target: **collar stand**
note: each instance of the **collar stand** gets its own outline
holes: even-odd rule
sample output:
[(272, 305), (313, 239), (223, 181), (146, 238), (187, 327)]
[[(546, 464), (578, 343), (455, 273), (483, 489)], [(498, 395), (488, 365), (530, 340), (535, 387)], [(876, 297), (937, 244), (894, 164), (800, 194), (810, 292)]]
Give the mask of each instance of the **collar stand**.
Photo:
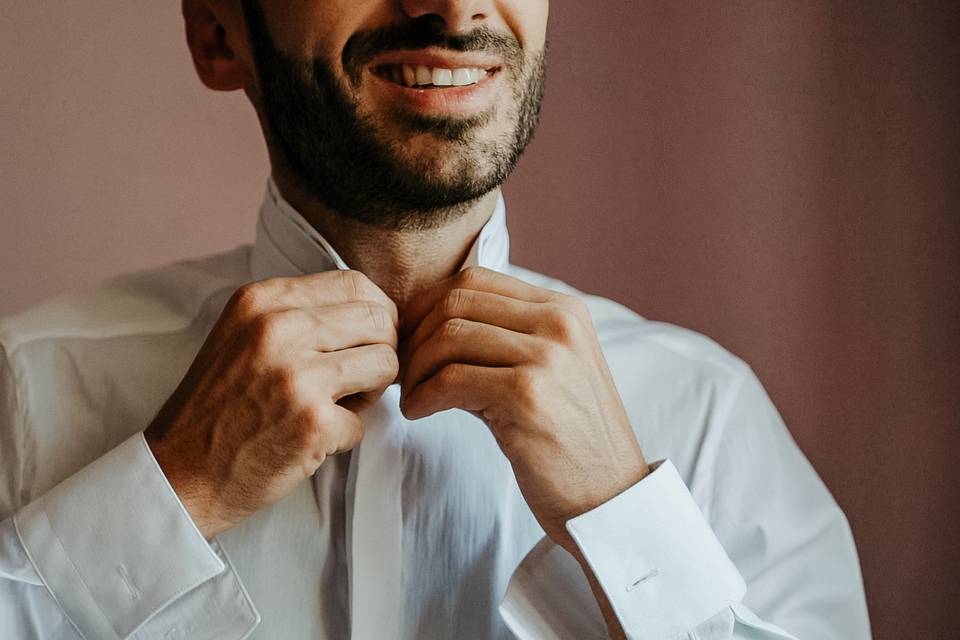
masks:
[[(268, 177), (265, 196), (259, 212), (256, 230), (256, 237), (251, 256), (251, 277), (256, 281), (272, 277), (291, 276), (334, 269), (350, 269), (325, 238), (311, 226), (299, 212), (283, 198), (272, 177)], [(509, 266), (509, 236), (506, 224), (505, 202), (501, 193), (498, 197), (494, 212), (481, 229), (460, 269), (472, 266), (480, 266), (503, 272)]]

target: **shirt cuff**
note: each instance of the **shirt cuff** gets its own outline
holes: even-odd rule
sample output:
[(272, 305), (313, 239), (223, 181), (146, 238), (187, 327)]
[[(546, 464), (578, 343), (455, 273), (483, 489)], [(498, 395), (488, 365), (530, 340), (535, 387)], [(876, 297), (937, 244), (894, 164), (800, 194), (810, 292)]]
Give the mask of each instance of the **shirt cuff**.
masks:
[[(596, 508), (568, 521), (566, 526), (607, 597), (628, 639), (665, 640), (686, 633), (742, 599), (747, 586), (723, 549), (676, 470), (668, 460), (651, 464), (651, 473), (630, 488)], [(607, 627), (581, 567), (570, 554), (545, 537), (525, 556), (512, 577), (500, 607), (502, 618), (517, 638), (524, 640), (551, 638), (606, 638)]]
[[(140, 432), (27, 505), (13, 519), (22, 545), (45, 585), (83, 637), (115, 639), (128, 637), (174, 599), (228, 569), (226, 564), (201, 534), (167, 480)], [(258, 618), (249, 601), (242, 616)]]
[(639, 482), (607, 502), (567, 522), (566, 526), (607, 597), (628, 638), (667, 639), (689, 630), (742, 599), (747, 588), (742, 577), (720, 544), (673, 464), (667, 459), (651, 465), (652, 471)]

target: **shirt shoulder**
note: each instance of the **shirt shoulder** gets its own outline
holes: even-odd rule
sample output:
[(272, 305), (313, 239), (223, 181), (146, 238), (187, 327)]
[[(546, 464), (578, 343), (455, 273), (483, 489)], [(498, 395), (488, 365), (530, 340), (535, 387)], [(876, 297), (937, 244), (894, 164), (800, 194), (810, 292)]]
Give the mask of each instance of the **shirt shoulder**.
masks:
[(157, 267), (127, 273), (107, 279), (93, 285), (55, 296), (13, 315), (0, 319), (0, 344), (11, 359), (19, 349), (31, 343), (62, 339), (106, 339), (127, 336), (173, 332), (191, 323), (211, 297), (226, 289), (233, 290), (249, 279), (249, 245), (242, 245), (231, 250), (203, 257), (176, 261)]
[(10, 489), (10, 504), (27, 503), (147, 425), (182, 376), (231, 292), (249, 279), (249, 246), (245, 245), (226, 252), (121, 275), (81, 289), (56, 296), (0, 321), (0, 448), (4, 449), (0, 466), (7, 466), (0, 478)]
[(743, 360), (704, 334), (675, 324), (647, 319), (635, 311), (613, 300), (594, 294), (584, 292), (561, 280), (521, 267), (511, 265), (511, 274), (533, 285), (578, 297), (587, 305), (602, 345), (607, 348), (641, 347), (660, 356), (657, 361), (661, 367), (665, 359), (684, 363), (689, 367), (714, 372), (717, 376), (739, 378), (749, 367)]

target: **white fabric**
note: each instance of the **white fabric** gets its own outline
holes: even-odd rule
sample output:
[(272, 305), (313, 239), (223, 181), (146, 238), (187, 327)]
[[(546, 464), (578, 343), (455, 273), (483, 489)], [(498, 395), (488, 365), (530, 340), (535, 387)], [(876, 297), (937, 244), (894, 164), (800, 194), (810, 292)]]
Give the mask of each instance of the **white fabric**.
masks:
[[(117, 278), (0, 321), (0, 638), (512, 638), (590, 638), (606, 631), (586, 580), (573, 558), (546, 538), (521, 497), (511, 469), (486, 427), (469, 413), (452, 410), (410, 423), (399, 413), (396, 384), (364, 416), (368, 435), (354, 452), (333, 457), (291, 495), (209, 542), (201, 537), (150, 453), (140, 433), (183, 375), (233, 290), (249, 280), (347, 267), (332, 249), (281, 197), (270, 180), (253, 244), (225, 253)], [(481, 264), (541, 286), (580, 295), (589, 307), (614, 378), (648, 459), (661, 461), (646, 479), (567, 525), (631, 638), (869, 638), (869, 628), (856, 553), (846, 519), (791, 438), (750, 367), (703, 336), (674, 326), (645, 320), (624, 307), (509, 263), (505, 210), (501, 199), (463, 264)]]

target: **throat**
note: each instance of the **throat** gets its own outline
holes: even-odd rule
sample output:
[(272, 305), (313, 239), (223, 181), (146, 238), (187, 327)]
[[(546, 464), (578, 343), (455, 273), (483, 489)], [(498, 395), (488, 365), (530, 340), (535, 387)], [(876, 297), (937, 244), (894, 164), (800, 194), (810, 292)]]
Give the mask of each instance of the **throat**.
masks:
[(500, 195), (500, 190), (496, 189), (473, 201), (434, 219), (436, 223), (428, 226), (384, 227), (370, 224), (333, 212), (314, 199), (307, 196), (275, 171), (274, 176), (281, 194), (332, 247), (350, 269), (360, 271), (379, 287), (402, 309), (412, 299), (434, 284), (456, 273), (464, 263), (480, 231), (492, 215)]

